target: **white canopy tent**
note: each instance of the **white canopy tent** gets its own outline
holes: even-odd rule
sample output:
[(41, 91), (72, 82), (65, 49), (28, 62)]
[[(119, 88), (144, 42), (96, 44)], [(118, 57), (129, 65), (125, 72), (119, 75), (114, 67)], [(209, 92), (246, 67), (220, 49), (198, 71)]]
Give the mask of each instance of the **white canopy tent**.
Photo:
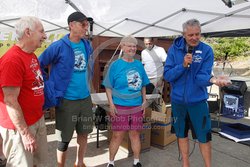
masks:
[(94, 21), (92, 34), (95, 35), (117, 37), (125, 35), (131, 34), (137, 37), (141, 37), (150, 36), (159, 37), (179, 35), (182, 30), (182, 23), (191, 18), (197, 18), (202, 23), (202, 33), (212, 33), (246, 29), (249, 34), (250, 28), (250, 2), (241, 3), (230, 8), (224, 4), (222, 0), (137, 0), (56, 0), (1, 0), (0, 7), (0, 31), (12, 31), (16, 20), (22, 16), (30, 15), (38, 17), (42, 19), (46, 32), (63, 32), (67, 31), (67, 18), (69, 14), (77, 10), (79, 10), (89, 17), (92, 17)]

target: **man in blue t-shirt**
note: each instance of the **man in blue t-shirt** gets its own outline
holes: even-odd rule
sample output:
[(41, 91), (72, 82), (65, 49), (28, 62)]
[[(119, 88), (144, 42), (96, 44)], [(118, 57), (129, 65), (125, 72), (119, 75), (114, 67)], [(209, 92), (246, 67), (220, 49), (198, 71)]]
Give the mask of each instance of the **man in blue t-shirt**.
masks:
[[(85, 35), (88, 30), (88, 23), (87, 18), (82, 12), (73, 12), (68, 18), (68, 22), (70, 33), (66, 35), (61, 39), (53, 43), (43, 52), (39, 58), (45, 81), (45, 100), (44, 109), (56, 106), (56, 133), (58, 137), (57, 158), (58, 166), (63, 167), (65, 163), (68, 145), (73, 136), (74, 130), (76, 130), (77, 136), (77, 150), (75, 166), (85, 167), (83, 160), (87, 145), (87, 135), (93, 131), (93, 122), (92, 103), (90, 95), (90, 91), (88, 77), (91, 72), (88, 67), (91, 62), (92, 48), (88, 40), (84, 39)], [(45, 73), (45, 69), (50, 65), (50, 74), (49, 76)]]

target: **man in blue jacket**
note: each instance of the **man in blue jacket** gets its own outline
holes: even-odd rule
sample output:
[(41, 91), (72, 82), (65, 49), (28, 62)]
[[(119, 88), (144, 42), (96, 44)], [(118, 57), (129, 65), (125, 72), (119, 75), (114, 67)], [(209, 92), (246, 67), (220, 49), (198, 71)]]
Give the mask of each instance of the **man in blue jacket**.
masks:
[(231, 83), (222, 76), (218, 77), (215, 77), (211, 75), (214, 57), (212, 48), (206, 44), (200, 41), (201, 35), (201, 27), (199, 21), (195, 19), (187, 20), (183, 25), (183, 36), (176, 39), (168, 51), (168, 57), (165, 64), (164, 71), (164, 79), (170, 82), (171, 86), (171, 99), (172, 111), (175, 122), (172, 123), (176, 135), (178, 139), (179, 148), (182, 156), (183, 167), (189, 167), (189, 153), (188, 130), (192, 130), (193, 137), (199, 141), (200, 150), (204, 160), (206, 167), (211, 167), (211, 123), (207, 101), (208, 98), (207, 87), (213, 84), (213, 83), (219, 86), (225, 86)]
[[(45, 102), (44, 109), (56, 106), (56, 133), (58, 137), (57, 157), (58, 167), (64, 167), (68, 145), (73, 135), (74, 129), (76, 129), (77, 135), (77, 150), (75, 166), (85, 167), (83, 160), (87, 145), (87, 135), (93, 131), (93, 122), (92, 104), (88, 79), (89, 73), (91, 73), (89, 66), (91, 64), (92, 54), (92, 48), (88, 40), (84, 39), (89, 25), (86, 16), (80, 12), (73, 12), (68, 18), (68, 22), (70, 33), (66, 35), (61, 39), (51, 44), (41, 55), (39, 59), (45, 82)], [(49, 66), (49, 77), (45, 71)]]

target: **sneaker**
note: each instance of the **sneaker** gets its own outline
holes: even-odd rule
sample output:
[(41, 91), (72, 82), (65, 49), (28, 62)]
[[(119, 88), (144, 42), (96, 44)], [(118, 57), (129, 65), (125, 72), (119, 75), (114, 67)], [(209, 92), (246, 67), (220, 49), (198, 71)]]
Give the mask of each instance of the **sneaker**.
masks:
[(112, 164), (108, 164), (108, 166), (106, 167), (114, 167), (114, 165)]
[(139, 162), (135, 165), (132, 166), (134, 167), (142, 167), (141, 163)]

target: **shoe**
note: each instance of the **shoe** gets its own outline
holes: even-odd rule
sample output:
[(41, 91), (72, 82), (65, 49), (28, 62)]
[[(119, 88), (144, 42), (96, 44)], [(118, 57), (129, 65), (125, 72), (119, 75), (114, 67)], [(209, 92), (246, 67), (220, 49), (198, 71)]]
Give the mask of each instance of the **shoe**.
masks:
[(135, 165), (132, 166), (134, 167), (142, 167), (141, 163), (139, 162)]
[(108, 166), (106, 167), (114, 167), (114, 165), (112, 164), (108, 164)]
[(78, 166), (74, 164), (74, 167), (86, 167), (86, 165), (84, 164), (80, 166)]

